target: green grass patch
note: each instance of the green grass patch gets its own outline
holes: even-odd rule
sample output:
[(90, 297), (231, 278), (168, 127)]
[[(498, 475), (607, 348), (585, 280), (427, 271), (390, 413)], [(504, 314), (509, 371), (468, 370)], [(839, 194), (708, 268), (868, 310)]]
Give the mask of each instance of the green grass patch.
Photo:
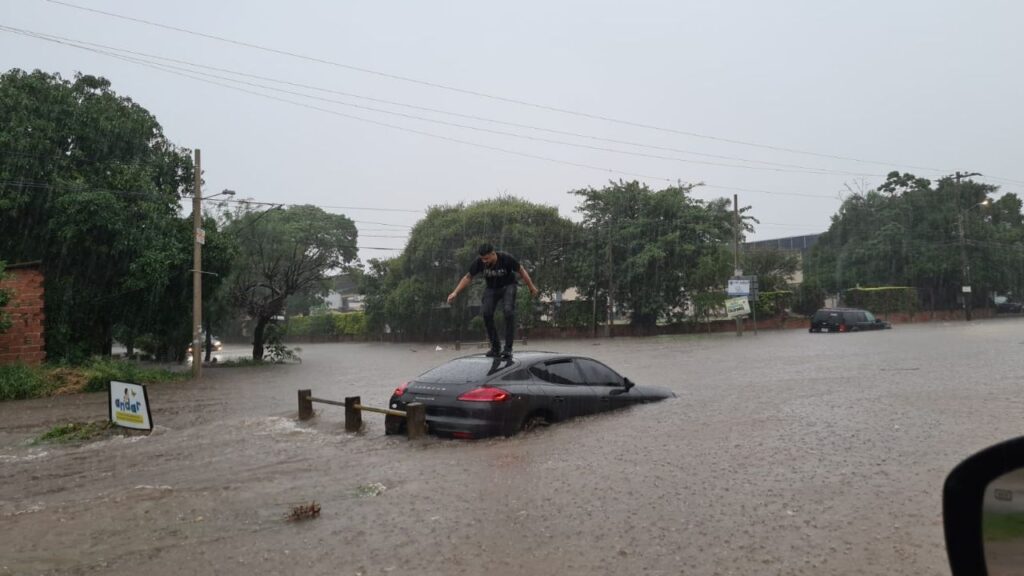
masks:
[(150, 384), (189, 379), (190, 374), (186, 372), (176, 372), (165, 369), (149, 367), (138, 362), (100, 358), (94, 358), (81, 365), (53, 365), (31, 366), (23, 364), (0, 365), (0, 401), (36, 398), (70, 393), (106, 391), (111, 380)]
[(0, 365), (0, 401), (33, 398), (48, 395), (61, 386), (59, 380), (51, 376), (43, 369), (22, 364)]
[(84, 423), (71, 423), (55, 426), (35, 439), (33, 443), (37, 444), (44, 443), (63, 443), (84, 442), (110, 435), (116, 429), (108, 420)]
[(147, 384), (189, 379), (190, 374), (186, 372), (175, 372), (164, 369), (148, 367), (135, 362), (109, 359), (110, 358), (94, 358), (80, 368), (86, 379), (84, 391), (89, 392), (106, 391), (111, 380)]
[(983, 540), (990, 541), (1006, 540), (1024, 538), (1024, 513), (997, 513), (985, 512), (983, 515), (982, 525), (983, 531)]

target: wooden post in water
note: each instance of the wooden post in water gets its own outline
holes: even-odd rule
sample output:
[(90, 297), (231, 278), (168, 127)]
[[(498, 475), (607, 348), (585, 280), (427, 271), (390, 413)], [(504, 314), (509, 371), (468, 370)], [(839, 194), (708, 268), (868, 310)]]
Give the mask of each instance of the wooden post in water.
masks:
[(307, 420), (313, 417), (314, 413), (311, 398), (311, 390), (307, 389), (303, 390), (298, 390), (298, 420)]
[(362, 428), (362, 424), (361, 411), (356, 407), (362, 403), (359, 397), (345, 397), (345, 428), (346, 432), (359, 432)]
[(424, 437), (426, 433), (425, 405), (418, 402), (406, 404), (406, 417), (407, 433), (410, 440)]

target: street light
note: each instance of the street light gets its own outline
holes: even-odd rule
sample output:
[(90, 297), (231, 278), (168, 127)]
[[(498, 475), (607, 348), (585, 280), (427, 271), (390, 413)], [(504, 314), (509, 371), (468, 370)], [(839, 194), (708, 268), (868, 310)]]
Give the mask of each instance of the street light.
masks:
[(219, 193), (202, 199), (207, 200), (221, 196), (235, 196), (235, 191), (229, 189), (225, 189)]

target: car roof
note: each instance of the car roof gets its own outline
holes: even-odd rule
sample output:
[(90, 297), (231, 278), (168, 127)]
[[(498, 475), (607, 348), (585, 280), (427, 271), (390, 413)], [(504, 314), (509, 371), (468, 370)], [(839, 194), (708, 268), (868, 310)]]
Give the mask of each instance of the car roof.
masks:
[[(527, 351), (517, 352), (513, 355), (513, 359), (517, 359), (528, 360), (532, 362), (543, 360), (568, 357), (577, 358), (584, 358), (586, 357), (574, 354), (568, 354), (549, 351), (531, 350)], [(451, 360), (457, 360), (471, 358), (488, 358), (484, 353), (480, 353), (454, 358)]]
[[(578, 354), (561, 353), (551, 351), (532, 350), (528, 351), (516, 352), (513, 356), (514, 363), (509, 366), (522, 366), (527, 367), (542, 362), (550, 360), (562, 359), (566, 358), (596, 360), (592, 358)], [(458, 357), (451, 359), (450, 362), (466, 359), (491, 358), (482, 353)]]
[[(488, 378), (493, 377), (498, 378), (512, 370), (519, 369), (528, 369), (539, 363), (552, 360), (571, 359), (585, 359), (603, 363), (595, 359), (577, 354), (568, 354), (549, 351), (531, 350), (515, 353), (511, 361), (492, 374), (488, 374)], [(502, 362), (500, 358), (489, 357), (482, 353), (477, 353), (453, 358), (441, 365), (442, 366), (466, 360), (478, 361), (482, 360)], [(440, 367), (438, 366), (420, 375), (420, 377)]]

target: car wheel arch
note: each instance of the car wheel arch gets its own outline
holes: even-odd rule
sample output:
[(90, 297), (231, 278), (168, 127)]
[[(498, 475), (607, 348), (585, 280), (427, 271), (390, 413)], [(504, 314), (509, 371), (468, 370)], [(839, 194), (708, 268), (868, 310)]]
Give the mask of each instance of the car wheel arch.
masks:
[[(523, 418), (518, 430), (522, 431), (528, 431), (537, 427), (537, 425), (547, 425), (557, 421), (552, 411), (542, 408), (537, 408), (527, 413)], [(539, 419), (543, 422), (538, 422)]]

